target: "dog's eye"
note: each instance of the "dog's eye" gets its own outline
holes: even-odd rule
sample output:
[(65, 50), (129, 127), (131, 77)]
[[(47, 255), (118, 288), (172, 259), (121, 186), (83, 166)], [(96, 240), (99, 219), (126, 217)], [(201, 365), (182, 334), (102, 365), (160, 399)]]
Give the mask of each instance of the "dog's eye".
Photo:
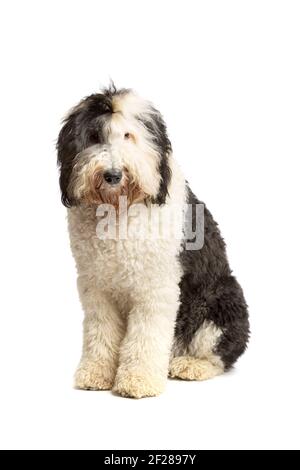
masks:
[(124, 135), (124, 140), (131, 141), (132, 143), (136, 143), (136, 139), (134, 135), (132, 133), (128, 132), (127, 131)]
[(97, 144), (99, 141), (99, 136), (97, 132), (92, 132), (89, 137), (91, 143), (93, 144)]

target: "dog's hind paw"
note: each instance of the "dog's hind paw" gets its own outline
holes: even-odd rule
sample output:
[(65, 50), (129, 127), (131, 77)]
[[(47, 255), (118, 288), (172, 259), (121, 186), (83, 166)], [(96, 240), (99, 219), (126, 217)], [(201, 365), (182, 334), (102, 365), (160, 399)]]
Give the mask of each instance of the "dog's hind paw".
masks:
[(91, 362), (83, 361), (79, 366), (75, 374), (74, 387), (78, 389), (87, 390), (111, 390), (114, 382), (115, 373), (111, 367), (97, 362)]
[(209, 379), (221, 374), (225, 371), (221, 364), (219, 365), (214, 364), (208, 360), (189, 356), (180, 356), (172, 359), (170, 366), (169, 373), (170, 378), (178, 378), (184, 380), (195, 380), (200, 381)]

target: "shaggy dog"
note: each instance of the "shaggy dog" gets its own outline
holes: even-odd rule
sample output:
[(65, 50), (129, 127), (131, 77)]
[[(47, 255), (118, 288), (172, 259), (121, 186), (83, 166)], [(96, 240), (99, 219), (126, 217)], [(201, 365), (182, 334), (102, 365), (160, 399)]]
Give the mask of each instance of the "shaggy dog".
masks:
[[(75, 386), (80, 389), (99, 390), (111, 389), (123, 396), (136, 398), (159, 395), (165, 388), (168, 376), (186, 380), (205, 380), (218, 375), (229, 369), (246, 348), (249, 334), (248, 312), (241, 287), (231, 273), (226, 254), (225, 245), (216, 223), (203, 204), (204, 221), (199, 225), (204, 235), (203, 247), (193, 246), (196, 235), (187, 224), (197, 225), (196, 211), (188, 218), (187, 204), (194, 209), (201, 204), (190, 189), (172, 154), (172, 148), (162, 116), (149, 102), (141, 99), (132, 90), (124, 89), (118, 90), (112, 85), (107, 89), (83, 99), (66, 117), (57, 143), (62, 201), (68, 208), (68, 221), (71, 245), (78, 272), (78, 289), (85, 315), (82, 357), (75, 376)], [(159, 236), (150, 236), (149, 219), (158, 221)], [(176, 230), (170, 230), (172, 223), (168, 212), (175, 208)], [(147, 234), (141, 237), (141, 226)]]

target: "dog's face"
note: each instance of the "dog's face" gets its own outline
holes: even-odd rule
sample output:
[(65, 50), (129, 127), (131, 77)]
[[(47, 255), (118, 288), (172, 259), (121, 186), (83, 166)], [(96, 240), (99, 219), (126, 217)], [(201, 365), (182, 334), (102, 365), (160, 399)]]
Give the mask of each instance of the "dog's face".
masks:
[(68, 207), (82, 203), (94, 204), (109, 203), (117, 206), (120, 195), (127, 196), (129, 204), (136, 202), (150, 200), (155, 203), (163, 204), (167, 196), (171, 175), (169, 163), (169, 157), (171, 153), (171, 145), (167, 135), (165, 124), (159, 112), (148, 102), (141, 99), (130, 90), (116, 90), (113, 86), (101, 93), (92, 95), (81, 101), (67, 116), (59, 136), (57, 145), (60, 170), (60, 184), (62, 195), (62, 202)]

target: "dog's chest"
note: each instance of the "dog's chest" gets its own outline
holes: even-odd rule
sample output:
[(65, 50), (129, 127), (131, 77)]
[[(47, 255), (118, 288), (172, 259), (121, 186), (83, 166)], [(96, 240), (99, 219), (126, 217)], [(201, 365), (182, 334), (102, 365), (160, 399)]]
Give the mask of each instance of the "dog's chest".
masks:
[(124, 291), (143, 288), (146, 284), (157, 288), (161, 278), (179, 277), (177, 254), (179, 249), (180, 242), (170, 244), (170, 240), (147, 237), (138, 237), (135, 230), (130, 231), (125, 239), (119, 238), (100, 240), (97, 234), (97, 225), (98, 221), (90, 211), (85, 212), (79, 209), (71, 209), (69, 213), (69, 227), (72, 251), (75, 258), (79, 274), (83, 274), (96, 279), (103, 289)]

